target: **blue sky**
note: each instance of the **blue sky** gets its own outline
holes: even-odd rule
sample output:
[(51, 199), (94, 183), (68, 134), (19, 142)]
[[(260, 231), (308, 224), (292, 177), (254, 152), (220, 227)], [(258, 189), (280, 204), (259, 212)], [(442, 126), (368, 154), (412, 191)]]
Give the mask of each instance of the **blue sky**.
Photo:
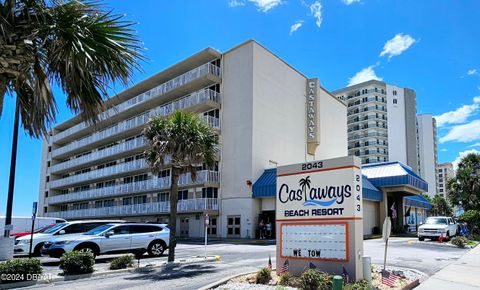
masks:
[[(296, 1), (262, 0), (160, 1), (156, 0), (118, 1), (110, 0), (105, 5), (131, 20), (138, 21), (136, 28), (147, 49), (146, 54), (149, 59), (141, 73), (136, 73), (132, 83), (137, 82), (169, 66), (208, 46), (224, 51), (249, 39), (255, 39), (308, 76), (319, 78), (323, 86), (330, 90), (341, 88), (353, 81), (365, 80), (373, 77), (401, 86), (413, 88), (417, 93), (417, 113), (431, 113), (438, 117), (439, 162), (452, 161), (468, 150), (480, 150), (480, 96), (480, 75), (480, 16), (480, 1), (430, 1), (342, 0)], [(36, 200), (38, 195), (41, 148), (41, 142), (30, 138), (20, 131), (14, 207), (14, 215), (30, 215), (32, 202)], [(13, 99), (7, 96), (0, 125), (0, 215), (4, 215), (5, 209), (11, 146), (13, 114)], [(72, 116), (65, 105), (65, 98), (59, 90), (55, 90), (59, 106), (58, 123)]]

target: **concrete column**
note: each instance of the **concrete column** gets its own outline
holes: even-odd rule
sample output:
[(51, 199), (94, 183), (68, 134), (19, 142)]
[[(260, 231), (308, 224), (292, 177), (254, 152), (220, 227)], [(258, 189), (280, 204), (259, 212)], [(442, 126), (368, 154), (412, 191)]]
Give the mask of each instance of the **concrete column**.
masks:
[(386, 192), (382, 190), (383, 198), (383, 199), (379, 204), (379, 208), (380, 222), (379, 220), (380, 227), (380, 231), (384, 230), (383, 229), (383, 223), (385, 219), (388, 215), (388, 209), (387, 194)]

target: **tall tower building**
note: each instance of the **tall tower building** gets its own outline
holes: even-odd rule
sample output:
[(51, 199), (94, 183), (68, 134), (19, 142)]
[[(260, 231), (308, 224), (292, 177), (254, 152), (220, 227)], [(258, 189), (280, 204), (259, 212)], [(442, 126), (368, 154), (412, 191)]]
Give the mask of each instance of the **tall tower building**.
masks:
[(347, 119), (348, 131), (348, 154), (361, 157), (363, 163), (371, 163), (391, 161), (399, 161), (411, 167), (413, 171), (418, 172), (418, 156), (416, 114), (416, 95), (414, 90), (400, 87), (375, 80), (365, 82), (331, 92), (348, 105)]
[(446, 197), (447, 191), (447, 187), (448, 181), (454, 177), (455, 175), (455, 171), (453, 170), (453, 166), (451, 162), (446, 162), (444, 163), (438, 164), (437, 169), (437, 173), (438, 189), (437, 191), (441, 196)]
[(419, 175), (428, 182), (428, 190), (427, 194), (432, 197), (437, 193), (437, 175), (436, 171), (438, 158), (437, 151), (437, 146), (436, 121), (431, 114), (419, 114), (417, 117), (418, 130), (419, 166)]

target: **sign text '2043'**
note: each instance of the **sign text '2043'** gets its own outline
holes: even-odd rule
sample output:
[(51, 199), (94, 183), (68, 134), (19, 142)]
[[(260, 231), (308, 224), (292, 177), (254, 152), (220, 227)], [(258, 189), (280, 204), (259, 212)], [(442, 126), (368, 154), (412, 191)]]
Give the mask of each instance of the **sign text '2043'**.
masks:
[(317, 169), (323, 168), (323, 162), (312, 162), (314, 163), (310, 163), (302, 164), (302, 170), (306, 170)]

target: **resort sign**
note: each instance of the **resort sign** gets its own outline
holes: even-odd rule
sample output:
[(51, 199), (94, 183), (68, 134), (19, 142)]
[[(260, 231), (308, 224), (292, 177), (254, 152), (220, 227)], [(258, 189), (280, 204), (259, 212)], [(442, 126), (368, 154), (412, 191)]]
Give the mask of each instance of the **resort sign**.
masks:
[(315, 151), (319, 143), (318, 138), (318, 129), (317, 125), (318, 121), (318, 104), (317, 106), (318, 98), (318, 94), (319, 80), (315, 78), (313, 79), (307, 79), (306, 94), (306, 120), (307, 142), (307, 152), (310, 154), (315, 154)]
[(360, 166), (361, 162), (357, 157), (349, 156), (340, 158), (302, 163), (278, 167), (277, 172), (276, 212), (277, 222), (277, 269), (281, 268), (284, 263), (288, 261), (290, 273), (298, 275), (307, 267), (313, 267), (320, 270), (337, 274), (348, 273), (351, 279), (362, 279), (363, 231), (362, 180)]

